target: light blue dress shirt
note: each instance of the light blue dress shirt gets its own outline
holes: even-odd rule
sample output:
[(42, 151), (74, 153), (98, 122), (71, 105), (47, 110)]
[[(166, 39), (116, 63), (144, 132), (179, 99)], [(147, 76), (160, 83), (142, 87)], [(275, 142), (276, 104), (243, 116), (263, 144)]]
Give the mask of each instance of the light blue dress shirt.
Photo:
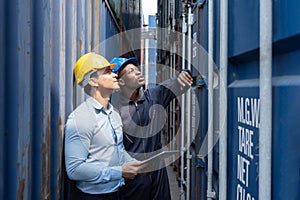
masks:
[(110, 103), (107, 110), (97, 101), (90, 96), (86, 101), (79, 105), (69, 116), (65, 128), (65, 158), (67, 174), (70, 179), (76, 181), (76, 186), (85, 193), (94, 194), (101, 194), (115, 192), (124, 184), (124, 180), (122, 177), (122, 164), (131, 161), (135, 161), (124, 149), (123, 143), (122, 122), (120, 117), (111, 104)]

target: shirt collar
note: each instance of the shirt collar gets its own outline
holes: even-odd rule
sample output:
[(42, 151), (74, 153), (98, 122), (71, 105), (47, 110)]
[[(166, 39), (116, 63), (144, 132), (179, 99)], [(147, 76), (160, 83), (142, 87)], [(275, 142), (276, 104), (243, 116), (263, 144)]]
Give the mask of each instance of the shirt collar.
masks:
[[(103, 110), (104, 112), (104, 108), (102, 104), (98, 102), (95, 98), (88, 96), (86, 100), (87, 104), (95, 109), (95, 111), (101, 112), (99, 111)], [(112, 112), (113, 108), (113, 107), (109, 102), (108, 107), (108, 108), (106, 112), (107, 113), (111, 114), (110, 113)]]
[[(124, 96), (120, 93), (117, 98), (119, 98), (119, 102), (123, 105), (125, 104), (129, 104), (130, 102), (134, 102), (133, 101)], [(143, 89), (141, 88), (140, 87), (140, 92), (141, 94), (139, 99), (138, 102), (146, 100), (145, 99), (145, 94)]]

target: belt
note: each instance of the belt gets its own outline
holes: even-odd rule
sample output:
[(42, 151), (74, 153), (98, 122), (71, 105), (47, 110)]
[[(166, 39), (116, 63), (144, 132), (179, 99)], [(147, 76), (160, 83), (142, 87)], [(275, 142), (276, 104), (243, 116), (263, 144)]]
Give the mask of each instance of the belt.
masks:
[(90, 196), (91, 199), (95, 199), (96, 198), (100, 200), (100, 199), (119, 200), (123, 200), (123, 198), (122, 194), (121, 189), (117, 191), (111, 193), (97, 194), (91, 194), (85, 193), (78, 189), (79, 190), (78, 193), (79, 193), (77, 197), (80, 197), (77, 199), (89, 199)]

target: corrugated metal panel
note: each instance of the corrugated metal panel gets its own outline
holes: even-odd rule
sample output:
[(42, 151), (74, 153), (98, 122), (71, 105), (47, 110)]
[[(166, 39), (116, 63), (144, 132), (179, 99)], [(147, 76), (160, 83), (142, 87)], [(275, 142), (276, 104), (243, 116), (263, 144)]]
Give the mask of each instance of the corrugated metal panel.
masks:
[[(4, 48), (0, 48), (0, 73), (1, 71), (0, 75), (0, 97), (1, 95), (0, 102), (0, 177), (2, 177), (0, 180), (0, 188), (3, 188), (5, 184), (4, 180), (5, 154), (5, 146), (4, 148), (5, 140), (4, 142), (5, 134), (5, 125), (6, 119), (4, 111), (5, 109), (5, 61), (3, 58), (5, 57), (5, 53)], [(0, 15), (0, 27), (5, 27), (6, 14), (4, 10), (0, 9), (1, 10)], [(5, 35), (6, 31), (2, 30), (1, 32), (0, 30), (0, 45), (1, 47), (5, 47)], [(6, 8), (6, 1), (0, 1), (0, 8)], [(4, 190), (0, 189), (0, 199), (4, 199)]]
[[(259, 96), (258, 79), (254, 79), (234, 83), (230, 85), (228, 95), (230, 100), (228, 107), (232, 109), (229, 113), (229, 127), (228, 160), (228, 178), (229, 176), (228, 185), (228, 199), (240, 199), (244, 196), (251, 199), (258, 199), (258, 157), (259, 153), (258, 140), (259, 129), (255, 126), (249, 125), (241, 122), (244, 120), (238, 120), (239, 117), (245, 118), (239, 114), (243, 113), (241, 108), (246, 109), (243, 114), (248, 115), (250, 112), (247, 107), (248, 104), (250, 109), (250, 101), (258, 103)], [(255, 108), (251, 106), (251, 110), (254, 112)], [(254, 120), (255, 116), (252, 115)], [(251, 104), (253, 106), (254, 103)]]
[[(76, 49), (77, 30), (76, 32), (77, 25), (76, 21), (77, 11), (77, 2), (79, 2), (75, 0), (71, 0), (66, 2), (66, 16), (65, 23), (66, 27), (65, 31), (66, 39), (65, 43), (68, 48), (65, 49), (65, 58), (66, 66), (65, 75), (66, 73), (65, 80), (65, 103), (66, 101), (65, 108), (65, 116), (68, 116), (73, 109), (73, 90), (68, 88), (73, 88), (73, 73), (72, 69), (75, 63), (76, 57), (77, 47)], [(65, 191), (63, 192), (67, 195), (61, 195), (61, 197), (65, 197), (65, 199), (68, 199), (69, 183), (67, 180), (67, 175), (65, 171), (64, 164), (61, 164), (62, 167), (61, 172), (62, 170), (61, 184), (61, 191)], [(62, 162), (64, 163), (64, 157), (62, 157)]]
[[(192, 61), (196, 70), (192, 70), (196, 75), (199, 71), (204, 77), (208, 77), (208, 67), (207, 69), (208, 62), (207, 58), (208, 40), (208, 36), (207, 34), (208, 30), (207, 26), (208, 14), (208, 3), (207, 0), (201, 7), (194, 5), (194, 15), (195, 23), (192, 30), (193, 44), (193, 59)], [(199, 131), (196, 137), (196, 151), (198, 154), (202, 151), (206, 141), (208, 126), (208, 99), (207, 97), (209, 92), (205, 89), (200, 89), (197, 91), (198, 95), (199, 107), (200, 111)], [(195, 169), (196, 173), (195, 177), (192, 176), (195, 182), (196, 187), (191, 187), (192, 192), (191, 196), (195, 196), (196, 199), (206, 199), (207, 191), (207, 158), (199, 158), (193, 155), (193, 160), (196, 160)], [(216, 93), (214, 93), (214, 97), (217, 97)], [(216, 126), (214, 122), (214, 127), (216, 130)], [(215, 112), (213, 116), (217, 116)], [(214, 159), (218, 157), (214, 155)], [(215, 123), (219, 120), (214, 120)], [(213, 111), (216, 111), (215, 107)], [(206, 156), (205, 154), (201, 156)], [(215, 164), (215, 160), (213, 161)], [(214, 189), (215, 191), (215, 184)], [(214, 151), (215, 154), (215, 148)]]
[(53, 15), (51, 2), (45, 0), (34, 2), (33, 18), (32, 21), (34, 26), (33, 35), (34, 41), (32, 41), (33, 45), (32, 59), (33, 65), (33, 73), (31, 78), (33, 91), (33, 106), (32, 110), (33, 114), (32, 122), (32, 139), (31, 144), (32, 168), (31, 172), (32, 176), (32, 184), (36, 188), (31, 190), (31, 198), (35, 199), (42, 198), (49, 198), (50, 192), (50, 166), (51, 162), (50, 153), (51, 139), (50, 141), (51, 131), (51, 97), (49, 93), (51, 92), (51, 83), (52, 67), (54, 67), (51, 57), (52, 52), (52, 48), (56, 48), (52, 43), (52, 35), (53, 33), (50, 27), (53, 25), (52, 21), (54, 16)]
[[(31, 131), (31, 121), (29, 117), (31, 113), (32, 90), (30, 77), (31, 71), (31, 38), (32, 30), (29, 28), (28, 23), (31, 19), (30, 1), (15, 1), (6, 2), (6, 23), (5, 25), (6, 29), (5, 48), (6, 52), (5, 59), (5, 74), (6, 82), (5, 86), (6, 90), (5, 95), (5, 115), (6, 119), (5, 124), (4, 151), (5, 155), (4, 160), (5, 165), (4, 170), (4, 187), (8, 188), (4, 192), (4, 199), (17, 199), (28, 198), (30, 194), (30, 190), (25, 190), (26, 185), (30, 185), (30, 171), (31, 169), (29, 165), (31, 156), (30, 155), (31, 143), (30, 139)], [(11, 173), (7, 173), (8, 169)]]
[(81, 1), (73, 0), (68, 0), (70, 1), (66, 1), (66, 27), (65, 31), (66, 45), (65, 51), (66, 57), (65, 55), (66, 63), (66, 72), (65, 70), (66, 76), (66, 83), (65, 88), (66, 86), (65, 95), (66, 106), (65, 109), (65, 115), (68, 116), (73, 109), (73, 90), (68, 88), (73, 88), (73, 72), (72, 70), (74, 65), (77, 58), (77, 52), (79, 51), (79, 47), (80, 47), (77, 42), (78, 40), (78, 35), (77, 28), (78, 24), (77, 17), (78, 16), (77, 12), (79, 5), (76, 4)]
[(233, 28), (229, 33), (229, 40), (233, 42), (229, 50), (229, 56), (245, 53), (258, 48), (260, 43), (258, 42), (259, 36), (258, 32), (259, 26), (259, 1), (248, 1), (244, 2), (231, 0), (229, 3), (229, 7), (231, 11), (229, 14), (229, 24)]
[(71, 67), (67, 68), (66, 63), (66, 53), (65, 49), (66, 45), (65, 35), (66, 31), (66, 1), (60, 0), (53, 3), (52, 38), (53, 47), (52, 52), (51, 60), (53, 61), (52, 66), (53, 66), (52, 70), (51, 89), (50, 95), (51, 101), (51, 132), (50, 137), (51, 145), (49, 149), (51, 162), (50, 165), (50, 174), (51, 172), (50, 181), (50, 191), (51, 199), (59, 199), (61, 195), (60, 193), (61, 183), (61, 178), (62, 170), (61, 172), (62, 155), (63, 147), (62, 143), (64, 122), (65, 120), (65, 109), (66, 101), (65, 97), (66, 85), (66, 70), (72, 71)]
[[(259, 199), (259, 193), (259, 183), (259, 145), (260, 120), (259, 111), (259, 80), (260, 76), (259, 71), (260, 64), (259, 55), (259, 7), (260, 1), (245, 1), (229, 0), (229, 37), (228, 78), (229, 82), (228, 89), (228, 166), (227, 196), (223, 199)], [(300, 193), (300, 166), (300, 149), (296, 148), (300, 139), (298, 122), (300, 106), (297, 102), (299, 98), (300, 80), (299, 56), (300, 52), (299, 46), (300, 36), (299, 15), (300, 2), (296, 0), (287, 1), (279, 0), (273, 2), (273, 51), (272, 70), (273, 74), (272, 125), (272, 199), (300, 199)], [(207, 1), (200, 6), (200, 1), (192, 1), (198, 4), (194, 7), (197, 20), (193, 30), (202, 46), (206, 48), (208, 43), (207, 20)], [(206, 162), (198, 163), (196, 199), (207, 199), (206, 186)], [(219, 45), (220, 35), (219, 2), (215, 2), (214, 9), (214, 60), (218, 68), (219, 60)], [(205, 119), (207, 114), (206, 92), (199, 91), (199, 98), (201, 102), (201, 115), (204, 119), (199, 126), (200, 132), (196, 140), (196, 146), (202, 145), (208, 123)], [(159, 25), (165, 28), (168, 23), (168, 9), (165, 4), (169, 1), (159, 1)], [(219, 161), (218, 146), (214, 146), (214, 153), (214, 191), (218, 194), (218, 181), (217, 177)], [(194, 60), (205, 74), (206, 63), (198, 54)], [(167, 63), (168, 57), (158, 51), (158, 62)], [(214, 110), (218, 110), (219, 97), (215, 94)], [(159, 35), (158, 40), (163, 43), (164, 35)], [(214, 125), (215, 129), (221, 129), (215, 120)], [(191, 183), (191, 192), (195, 192), (195, 186)], [(191, 176), (195, 175), (192, 170)], [(191, 197), (196, 196), (192, 193)]]
[[(63, 184), (65, 176), (62, 166), (63, 156), (63, 128), (67, 115), (84, 99), (83, 90), (73, 84), (73, 66), (80, 55), (92, 50), (99, 52), (100, 43), (120, 31), (108, 9), (105, 1), (97, 0), (58, 0), (54, 1), (44, 0), (13, 0), (0, 2), (0, 24), (3, 29), (0, 34), (0, 43), (4, 48), (0, 48), (0, 64), (1, 68), (0, 79), (0, 128), (0, 178), (0, 199), (60, 199), (64, 197), (62, 193), (67, 186)], [(106, 51), (108, 56), (118, 56), (120, 43), (115, 46)]]
[(102, 8), (102, 12), (100, 12), (105, 14), (103, 15), (102, 16), (101, 21), (100, 23), (102, 28), (101, 31), (100, 35), (102, 36), (100, 39), (100, 51), (110, 60), (114, 57), (119, 56), (120, 54), (120, 48), (113, 48), (116, 47), (120, 47), (121, 43), (120, 39), (120, 35), (115, 35), (119, 33), (118, 27), (114, 22), (112, 19), (112, 15), (111, 14), (107, 8), (107, 4), (103, 3)]
[[(264, 187), (258, 185), (259, 175), (258, 169), (259, 163), (259, 130), (260, 117), (256, 111), (259, 110), (259, 69), (260, 65), (259, 60), (259, 1), (229, 1), (229, 57), (230, 72), (229, 75), (230, 85), (228, 93), (229, 105), (230, 111), (228, 117), (229, 120), (228, 125), (228, 160), (228, 199), (232, 199), (251, 198), (258, 199), (259, 196), (258, 187)], [(295, 147), (300, 139), (297, 116), (300, 111), (299, 103), (296, 102), (299, 97), (300, 81), (299, 58), (300, 53), (299, 44), (300, 38), (299, 19), (299, 11), (300, 5), (299, 1), (294, 0), (290, 1), (273, 1), (273, 30), (272, 95), (272, 199), (299, 199), (300, 184), (299, 179), (299, 171), (300, 149)]]
[(298, 20), (300, 17), (299, 6), (300, 8), (300, 2), (295, 0), (285, 1), (281, 0), (279, 1), (275, 1), (273, 6), (274, 8), (273, 12), (275, 13), (274, 18), (274, 26), (275, 26), (273, 30), (274, 32), (274, 41), (278, 41), (287, 38), (291, 38), (294, 36), (299, 35), (300, 29), (300, 21)]
[[(86, 46), (87, 40), (86, 42), (85, 36), (86, 32), (87, 32), (85, 24), (89, 22), (84, 21), (86, 20), (85, 15), (85, 11), (86, 1), (79, 1), (78, 0), (77, 5), (76, 28), (77, 37), (76, 44), (77, 48), (76, 57), (77, 58), (81, 55), (88, 51), (86, 47), (87, 45)], [(83, 92), (81, 88), (75, 85), (74, 86), (74, 92), (73, 99), (73, 103), (75, 107), (79, 105), (79, 103), (83, 101), (84, 100), (84, 96)]]
[(141, 26), (141, 14), (140, 16), (141, 10), (141, 0), (122, 0), (122, 9), (123, 23), (125, 28), (127, 29), (140, 28)]

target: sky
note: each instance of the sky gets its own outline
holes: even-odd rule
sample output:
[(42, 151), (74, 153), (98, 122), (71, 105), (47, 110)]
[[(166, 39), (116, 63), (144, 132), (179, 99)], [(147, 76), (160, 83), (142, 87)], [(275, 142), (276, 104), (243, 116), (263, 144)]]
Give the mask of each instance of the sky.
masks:
[(142, 6), (143, 12), (145, 16), (148, 15), (155, 15), (157, 11), (157, 0), (142, 0)]

